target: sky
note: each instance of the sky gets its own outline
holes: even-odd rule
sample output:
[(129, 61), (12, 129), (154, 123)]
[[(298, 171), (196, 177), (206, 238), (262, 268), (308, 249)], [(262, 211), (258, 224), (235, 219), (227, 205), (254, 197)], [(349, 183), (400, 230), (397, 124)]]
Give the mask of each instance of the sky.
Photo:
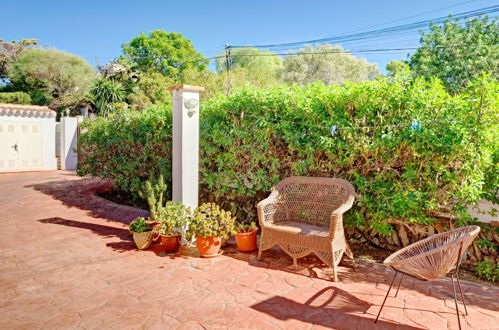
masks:
[[(266, 0), (237, 1), (213, 0), (172, 1), (88, 0), (83, 1), (75, 0), (0, 0), (0, 14), (2, 18), (0, 38), (7, 41), (35, 37), (42, 44), (82, 56), (92, 65), (105, 64), (121, 54), (121, 45), (138, 35), (157, 29), (179, 32), (192, 41), (196, 49), (207, 57), (215, 56), (227, 45), (254, 45), (292, 42), (343, 35), (353, 32), (361, 32), (445, 16), (451, 12), (455, 14), (479, 8), (496, 5), (498, 1), (486, 0), (419, 0), (415, 1), (387, 0), (349, 1), (339, 0), (320, 1), (314, 0)], [(346, 49), (401, 48), (419, 46), (419, 34), (414, 32), (389, 38), (366, 42), (358, 42), (341, 45)], [(405, 58), (409, 51), (402, 50), (379, 54), (356, 55), (377, 64), (383, 72), (389, 60)]]

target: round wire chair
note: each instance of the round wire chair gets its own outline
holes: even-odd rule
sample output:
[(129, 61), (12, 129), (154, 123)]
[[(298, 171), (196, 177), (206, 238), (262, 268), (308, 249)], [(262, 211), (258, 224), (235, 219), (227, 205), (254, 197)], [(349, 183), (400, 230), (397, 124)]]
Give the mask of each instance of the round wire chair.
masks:
[(427, 281), (437, 280), (451, 273), (451, 279), (454, 292), (456, 311), (459, 327), (461, 329), (457, 298), (454, 281), (454, 276), (456, 277), (464, 308), (467, 316), (467, 311), (458, 275), (459, 266), (464, 256), (467, 249), (480, 232), (480, 227), (476, 226), (465, 226), (431, 236), (408, 246), (391, 255), (384, 260), (384, 265), (395, 270), (395, 274), (376, 319), (375, 324), (380, 315), (384, 305), (398, 273), (402, 273), (395, 297), (397, 296), (403, 276), (407, 275), (420, 280)]

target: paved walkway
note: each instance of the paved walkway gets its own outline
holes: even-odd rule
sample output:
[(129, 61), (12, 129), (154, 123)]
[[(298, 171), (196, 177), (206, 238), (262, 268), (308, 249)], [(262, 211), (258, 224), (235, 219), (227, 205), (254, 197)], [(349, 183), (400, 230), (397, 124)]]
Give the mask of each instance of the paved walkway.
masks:
[[(169, 256), (155, 250), (137, 252), (126, 229), (126, 223), (144, 211), (116, 205), (93, 195), (104, 186), (100, 181), (76, 178), (72, 172), (31, 173), (0, 174), (0, 329), (72, 328), (131, 329), (141, 328), (174, 329), (225, 329), (308, 329), (315, 328), (364, 329), (456, 329), (457, 325), (450, 281), (426, 283), (404, 279), (398, 298), (389, 298), (379, 323), (375, 326), (373, 321), (391, 279), (391, 272), (378, 264), (361, 264), (357, 273), (346, 267), (341, 267), (338, 284), (327, 280), (328, 272), (312, 257), (301, 261), (299, 272), (292, 269), (290, 259), (277, 250), (266, 253), (264, 262), (257, 262), (254, 254), (237, 253), (231, 244), (220, 258), (200, 259), (193, 251), (184, 249), (184, 255)], [(463, 288), (467, 295), (469, 316), (461, 318), (464, 328), (499, 329), (499, 289), (465, 282)]]

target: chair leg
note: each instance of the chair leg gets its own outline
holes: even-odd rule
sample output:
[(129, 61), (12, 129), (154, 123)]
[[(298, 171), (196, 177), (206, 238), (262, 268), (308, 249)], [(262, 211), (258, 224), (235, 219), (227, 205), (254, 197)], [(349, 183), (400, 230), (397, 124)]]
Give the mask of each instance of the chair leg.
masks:
[(404, 276), (403, 272), (401, 275), (401, 276), (397, 289), (396, 293), (394, 297), (397, 297), (401, 283)]
[(374, 323), (377, 323), (379, 317), (386, 301), (392, 287), (397, 276), (398, 272), (399, 271), (395, 271), (395, 274), (391, 282), (390, 286), (384, 299), (378, 314)]
[(298, 267), (297, 258), (293, 257), (293, 265), (296, 271), (297, 269), (298, 271)]
[(458, 273), (456, 273), (456, 278), (458, 286), (460, 293), (464, 308), (465, 312), (465, 315), (468, 315), (467, 308), (465, 302), (464, 297), (460, 283), (459, 276), (458, 278)]
[(263, 239), (264, 241), (263, 231), (262, 234), (260, 236), (260, 241), (258, 253), (257, 258), (258, 262), (259, 260), (260, 262), (262, 253)]
[(352, 263), (352, 267), (355, 272), (357, 268), (356, 262), (355, 262), (353, 253), (348, 244), (346, 245), (345, 254), (351, 259)]
[(333, 280), (334, 282), (338, 282), (337, 267), (336, 263), (335, 263), (333, 259), (333, 266), (332, 264), (333, 272)]
[(459, 312), (457, 299), (457, 295), (455, 286), (454, 281), (454, 275), (451, 275), (451, 279), (454, 295), (455, 304), (456, 310), (456, 314), (457, 316), (459, 329), (461, 330), (461, 326)]

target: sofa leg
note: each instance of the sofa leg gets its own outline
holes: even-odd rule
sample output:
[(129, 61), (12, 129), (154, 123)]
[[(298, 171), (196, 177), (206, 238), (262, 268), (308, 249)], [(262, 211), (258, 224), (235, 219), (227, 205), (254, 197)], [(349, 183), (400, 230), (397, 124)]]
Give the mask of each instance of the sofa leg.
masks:
[(354, 259), (354, 256), (352, 251), (348, 245), (346, 246), (345, 252), (350, 259), (351, 259), (352, 263), (352, 267), (355, 272), (357, 268), (357, 265)]
[(333, 271), (333, 280), (334, 282), (338, 282), (337, 269), (336, 263), (335, 263), (333, 259), (332, 269)]
[(262, 232), (260, 236), (259, 245), (258, 253), (257, 258), (258, 261), (261, 261), (261, 257), (263, 250), (262, 248), (264, 239), (263, 232)]

